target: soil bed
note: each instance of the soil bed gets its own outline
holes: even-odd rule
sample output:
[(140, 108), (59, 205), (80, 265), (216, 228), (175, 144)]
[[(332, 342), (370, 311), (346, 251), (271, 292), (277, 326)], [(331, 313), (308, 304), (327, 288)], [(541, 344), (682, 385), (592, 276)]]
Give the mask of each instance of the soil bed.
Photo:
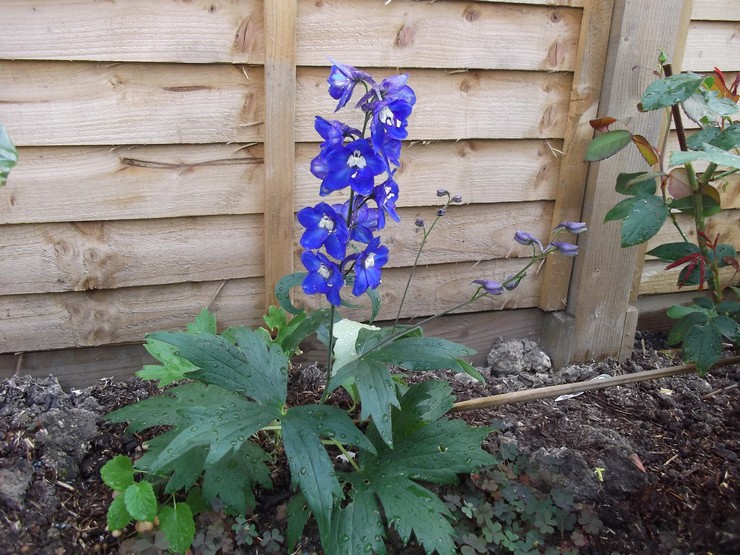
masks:
[[(691, 374), (589, 392), (564, 400), (551, 399), (452, 414), (474, 425), (495, 425), (498, 431), (485, 446), (494, 453), (503, 440), (552, 469), (553, 480), (593, 506), (605, 525), (580, 552), (594, 554), (631, 553), (672, 554), (706, 553), (731, 555), (740, 552), (740, 365), (724, 367), (704, 378)], [(105, 423), (100, 417), (113, 409), (157, 393), (152, 384), (133, 378), (125, 382), (102, 380), (90, 388), (65, 392), (54, 378), (18, 376), (0, 382), (0, 553), (61, 554), (84, 553), (158, 553), (155, 535), (149, 534), (138, 540), (132, 528), (115, 539), (104, 528), (111, 491), (100, 481), (99, 468), (116, 454), (138, 455), (145, 437), (123, 435), (124, 426)], [(677, 365), (682, 362), (644, 345), (644, 335), (631, 359), (621, 364), (612, 360), (569, 367), (555, 374), (538, 367), (504, 375), (486, 368), (487, 385), (472, 383), (465, 377), (446, 372), (416, 374), (412, 380), (442, 378), (451, 381), (458, 401), (524, 389)], [(201, 516), (199, 533), (222, 534), (222, 553), (285, 553), (279, 534), (272, 543), (262, 541), (278, 532), (285, 534), (284, 508), (288, 490), (288, 475), (278, 460), (273, 473), (276, 489), (259, 496), (257, 511), (248, 517), (257, 533), (256, 546), (236, 547), (230, 522), (216, 514)], [(314, 402), (319, 398), (323, 380), (318, 368), (294, 368), (290, 383), (290, 403)], [(298, 553), (317, 551), (316, 540), (308, 536)], [(416, 553), (415, 548), (405, 548), (402, 553)]]

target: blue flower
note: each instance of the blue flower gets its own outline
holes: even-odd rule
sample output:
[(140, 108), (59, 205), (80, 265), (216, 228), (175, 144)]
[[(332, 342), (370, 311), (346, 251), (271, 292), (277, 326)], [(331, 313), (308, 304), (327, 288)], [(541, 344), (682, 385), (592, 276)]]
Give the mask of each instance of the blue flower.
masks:
[(347, 138), (358, 138), (362, 136), (360, 131), (336, 120), (327, 120), (318, 116), (315, 119), (315, 129), (324, 140), (320, 145), (321, 149), (320, 154), (311, 161), (311, 173), (319, 179), (323, 179), (330, 172), (324, 157), (331, 148), (342, 145)]
[(300, 210), (297, 214), (297, 219), (306, 229), (301, 238), (300, 242), (303, 247), (309, 249), (318, 249), (324, 246), (328, 254), (335, 258), (340, 260), (344, 258), (349, 237), (349, 233), (344, 219), (331, 206), (322, 202), (313, 207), (307, 207)]
[(411, 88), (406, 85), (408, 78), (408, 74), (401, 74), (383, 80), (380, 85), (373, 85), (369, 91), (361, 98), (357, 105), (367, 112), (373, 112), (375, 103), (383, 101), (403, 100), (411, 106), (415, 105), (416, 99), (415, 94)]
[(352, 293), (356, 296), (363, 294), (368, 288), (373, 289), (377, 287), (381, 281), (381, 268), (388, 262), (388, 248), (380, 245), (380, 238), (376, 236), (366, 248), (358, 257), (354, 267), (355, 275), (355, 279)]
[(324, 196), (349, 185), (354, 191), (363, 196), (367, 196), (372, 192), (374, 185), (374, 178), (385, 171), (385, 162), (373, 150), (368, 140), (363, 138), (355, 140), (346, 145), (337, 145), (329, 149), (323, 157), (329, 172), (322, 180), (320, 195)]
[(394, 221), (399, 222), (400, 218), (396, 211), (396, 202), (398, 198), (399, 190), (398, 184), (394, 180), (395, 169), (386, 181), (374, 188), (371, 196), (378, 206), (378, 219), (377, 226), (379, 230), (385, 228), (385, 214), (388, 214)]
[(340, 291), (344, 284), (344, 279), (338, 266), (321, 253), (315, 253), (311, 251), (304, 251), (301, 256), (301, 260), (303, 264), (309, 272), (302, 282), (302, 286), (305, 293), (310, 295), (315, 294), (325, 294), (328, 300), (332, 305), (337, 306), (341, 305)]
[(398, 98), (397, 100), (387, 101), (376, 103), (373, 107), (373, 117), (371, 125), (371, 132), (372, 142), (376, 152), (380, 152), (383, 148), (383, 143), (387, 137), (399, 141), (405, 139), (408, 135), (407, 129), (408, 119), (412, 111), (412, 106), (406, 101)]
[(564, 229), (574, 234), (579, 234), (587, 231), (587, 224), (580, 222), (572, 222), (566, 221), (561, 223), (554, 228), (554, 232), (560, 229)]
[[(373, 232), (379, 229), (378, 225), (380, 210), (367, 207), (365, 204), (365, 198), (359, 195), (355, 197), (355, 207), (350, 217), (349, 226), (350, 239), (364, 243), (370, 243), (373, 239)], [(346, 220), (348, 216), (349, 206), (349, 200), (343, 204), (338, 204), (333, 206), (334, 210)]]
[(524, 231), (517, 231), (514, 236), (514, 240), (518, 243), (522, 245), (536, 245), (542, 252), (543, 248), (541, 242), (535, 238), (532, 234)]
[(353, 67), (332, 62), (333, 63), (328, 80), (329, 86), (329, 93), (332, 98), (339, 100), (335, 111), (337, 111), (346, 105), (353, 93), (356, 84), (365, 81), (372, 85), (376, 85), (370, 75)]
[(547, 250), (551, 251), (554, 247), (560, 255), (573, 257), (578, 255), (578, 246), (574, 244), (563, 242), (554, 241), (549, 244)]
[(485, 290), (487, 294), (492, 295), (501, 295), (504, 291), (504, 286), (500, 282), (493, 280), (484, 280), (475, 280), (471, 283), (479, 284)]

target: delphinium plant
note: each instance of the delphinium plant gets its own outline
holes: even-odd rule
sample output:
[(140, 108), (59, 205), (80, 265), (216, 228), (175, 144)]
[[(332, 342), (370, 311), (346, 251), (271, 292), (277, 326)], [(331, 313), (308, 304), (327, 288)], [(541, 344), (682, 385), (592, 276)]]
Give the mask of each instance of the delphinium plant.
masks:
[[(356, 89), (363, 91), (356, 105), (361, 115), (359, 128), (318, 117), (314, 126), (324, 141), (310, 171), (321, 180), (321, 197), (343, 189), (349, 195), (343, 203), (322, 202), (298, 211), (297, 218), (304, 228), (302, 261), (308, 271), (287, 275), (275, 289), (280, 304), (267, 311), (264, 328), (231, 327), (218, 334), (214, 315), (204, 310), (185, 331), (148, 334), (146, 348), (162, 365), (145, 367), (138, 375), (169, 387), (163, 394), (117, 410), (106, 417), (113, 422), (127, 422), (130, 433), (164, 425), (168, 429), (147, 442), (146, 453), (134, 463), (127, 456), (114, 457), (100, 471), (105, 482), (117, 492), (108, 512), (108, 529), (119, 531), (134, 521), (157, 524), (174, 551), (185, 551), (195, 538), (194, 512), (213, 504), (234, 515), (246, 515), (256, 507), (255, 489), (273, 487), (269, 465), (286, 461), (294, 493), (288, 505), (287, 547), (293, 550), (311, 516), (315, 522), (326, 554), (384, 553), (388, 531), (392, 528), (404, 544), (414, 539), (428, 553), (456, 553), (449, 507), (426, 485), (456, 483), (459, 474), (468, 474), (495, 461), (480, 445), (490, 431), (445, 417), (454, 401), (449, 384), (439, 380), (408, 386), (390, 372), (391, 365), (409, 371), (456, 368), (483, 379), (464, 358), (475, 351), (444, 339), (423, 337), (421, 323), (375, 327), (345, 320), (340, 315), (348, 294), (370, 297), (373, 319), (381, 302), (375, 291), (390, 253), (376, 234), (389, 219), (399, 220), (395, 205), (400, 191), (395, 179), (408, 120), (416, 100), (404, 74), (376, 82), (368, 73), (336, 63), (329, 74), (329, 94), (344, 108)], [(327, 346), (326, 383), (319, 403), (288, 407), (287, 392), (290, 361), (304, 339), (314, 334)], [(526, 231), (516, 232), (515, 241), (532, 247), (532, 256), (520, 271), (501, 280), (476, 280), (473, 294), (445, 314), (488, 295), (499, 295), (516, 287), (534, 264), (553, 253), (575, 256), (577, 246), (556, 240), (561, 234), (585, 232), (585, 224), (566, 222), (558, 226), (547, 246)], [(295, 307), (288, 293), (299, 285), (307, 295), (325, 295), (330, 307), (306, 311)], [(441, 189), (445, 201), (429, 226), (417, 221), (426, 239), (440, 217), (461, 198)], [(359, 407), (347, 410), (332, 404), (332, 391), (345, 387)]]
[[(707, 289), (710, 295), (696, 297), (690, 306), (672, 306), (666, 314), (677, 321), (668, 337), (669, 345), (682, 344), (682, 358), (696, 364), (698, 372), (704, 375), (720, 357), (724, 340), (738, 345), (740, 305), (736, 280), (740, 267), (735, 246), (719, 241), (719, 234), (712, 236), (708, 229), (709, 218), (722, 210), (721, 197), (728, 184), (727, 178), (740, 170), (740, 124), (737, 120), (740, 76), (728, 86), (721, 71), (716, 69), (712, 75), (689, 73), (673, 75), (665, 55), (661, 52), (659, 78), (647, 87), (638, 106), (639, 111), (665, 110), (674, 125), (681, 151), (667, 153), (666, 145), (670, 126), (665, 126), (665, 133), (658, 146), (652, 145), (644, 136), (633, 134), (628, 128), (610, 129), (619, 122), (614, 118), (607, 117), (592, 121), (591, 125), (600, 132), (587, 149), (586, 160), (593, 161), (608, 158), (633, 143), (650, 169), (633, 173), (621, 173), (617, 178), (616, 191), (627, 196), (607, 213), (605, 221), (621, 221), (621, 247), (629, 247), (648, 242), (669, 220), (680, 236), (680, 241), (661, 244), (646, 253), (668, 263), (665, 269), (681, 268), (677, 280), (678, 287), (697, 286), (700, 291)], [(688, 136), (683, 123), (682, 112), (700, 128)], [(729, 277), (723, 281), (720, 271), (728, 267)], [(679, 218), (681, 214), (689, 217), (689, 223)]]
[(16, 149), (11, 140), (4, 126), (0, 123), (0, 187), (5, 185), (9, 172), (16, 164), (18, 159)]

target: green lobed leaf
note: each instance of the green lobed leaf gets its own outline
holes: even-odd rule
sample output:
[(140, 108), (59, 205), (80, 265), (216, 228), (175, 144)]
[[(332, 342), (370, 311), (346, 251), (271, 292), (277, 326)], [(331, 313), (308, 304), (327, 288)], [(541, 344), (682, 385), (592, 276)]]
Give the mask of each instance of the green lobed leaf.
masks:
[(379, 508), (373, 491), (365, 490), (356, 494), (351, 502), (344, 507), (334, 512), (331, 525), (331, 540), (325, 545), (328, 555), (366, 555), (370, 553), (385, 554), (386, 550), (383, 540), (385, 534)]
[(700, 160), (709, 162), (726, 167), (740, 169), (740, 156), (719, 148), (707, 143), (703, 143), (700, 150), (683, 152), (681, 151), (675, 151), (671, 153), (670, 162), (671, 166), (683, 165), (687, 163)]
[(212, 503), (217, 498), (223, 502), (227, 512), (233, 514), (247, 514), (254, 509), (256, 502), (253, 492), (254, 487), (258, 484), (267, 489), (273, 488), (270, 470), (265, 463), (270, 462), (271, 458), (258, 446), (249, 441), (245, 441), (237, 451), (230, 452), (218, 461), (206, 468), (203, 477), (202, 489), (204, 497)]
[(111, 531), (124, 529), (133, 519), (127, 510), (125, 504), (124, 495), (118, 495), (113, 500), (107, 511), (107, 528)]
[(185, 373), (198, 369), (195, 365), (176, 354), (177, 348), (173, 345), (160, 341), (148, 336), (147, 342), (144, 346), (147, 351), (155, 358), (160, 361), (163, 365), (144, 365), (142, 369), (135, 374), (140, 378), (147, 380), (159, 380), (158, 387), (162, 388), (175, 382), (185, 379)]
[(655, 257), (666, 262), (674, 262), (686, 256), (700, 252), (700, 250), (698, 246), (692, 243), (686, 242), (675, 242), (673, 243), (666, 243), (647, 251), (647, 254)]
[(682, 355), (684, 359), (695, 363), (697, 369), (701, 375), (706, 374), (711, 367), (720, 357), (722, 349), (722, 334), (720, 330), (712, 320), (703, 325), (695, 325), (689, 329), (684, 337), (682, 345)]
[(383, 347), (367, 354), (365, 358), (399, 366), (407, 370), (428, 370), (445, 369), (457, 367), (457, 360), (463, 357), (474, 355), (476, 351), (465, 346), (444, 339), (429, 337), (402, 337)]
[(472, 377), (480, 383), (482, 384), (486, 384), (486, 380), (474, 366), (468, 362), (463, 359), (458, 359), (454, 362), (456, 362), (458, 368), (463, 372)]
[(659, 196), (643, 196), (625, 199), (612, 208), (605, 216), (605, 222), (616, 220), (622, 220), (621, 237), (621, 247), (628, 247), (643, 243), (655, 235), (661, 228), (669, 213), (668, 209)]
[(195, 534), (195, 524), (192, 511), (187, 503), (179, 502), (173, 506), (165, 506), (161, 508), (159, 515), (159, 525), (169, 544), (170, 549), (179, 553), (184, 553), (189, 549), (193, 541)]
[(217, 331), (216, 319), (214, 314), (204, 308), (196, 317), (193, 322), (187, 325), (187, 331), (192, 334), (205, 333), (215, 335)]
[(17, 151), (10, 138), (5, 127), (0, 123), (0, 187), (5, 185), (10, 170), (17, 164), (18, 158)]
[(157, 500), (151, 483), (145, 481), (132, 483), (123, 494), (126, 509), (133, 518), (140, 521), (146, 521), (151, 522), (157, 514)]
[(104, 483), (112, 489), (116, 491), (123, 491), (134, 482), (134, 468), (133, 463), (129, 457), (122, 455), (117, 455), (103, 465), (100, 470), (101, 477)]
[(288, 521), (286, 533), (286, 545), (289, 551), (293, 552), (298, 542), (303, 536), (303, 531), (310, 515), (310, 510), (302, 493), (299, 492), (292, 496), (287, 505), (287, 519)]
[(381, 305), (381, 299), (379, 294), (376, 289), (367, 289), (367, 293), (371, 301), (371, 315), (369, 321), (370, 323), (374, 322), (379, 312)]
[(455, 399), (452, 393), (452, 389), (448, 382), (439, 380), (431, 380), (412, 385), (400, 400), (400, 409), (393, 412), (393, 434), (396, 439), (404, 439), (423, 426), (442, 417), (452, 408)]
[(329, 536), (335, 499), (343, 498), (343, 492), (335, 473), (332, 462), (317, 433), (309, 422), (302, 420), (302, 412), (293, 410), (298, 407), (293, 407), (286, 412), (281, 421), (285, 453), (288, 460), (293, 484), (299, 485), (308, 505), (311, 509), (318, 526), (324, 545)]
[(683, 73), (658, 80), (651, 83), (644, 92), (640, 103), (642, 110), (647, 111), (669, 107), (684, 101), (697, 92), (704, 78), (703, 76), (691, 73)]
[(276, 283), (274, 293), (279, 305), (291, 314), (298, 314), (304, 311), (294, 306), (290, 298), (290, 290), (295, 287), (301, 284), (304, 279), (308, 274), (307, 272), (295, 272), (284, 276)]
[(696, 325), (701, 325), (707, 322), (708, 318), (707, 314), (702, 312), (693, 312), (683, 317), (674, 325), (670, 331), (666, 341), (669, 346), (676, 345), (682, 343), (688, 331)]
[[(288, 359), (278, 346), (269, 346), (262, 335), (246, 327), (230, 328), (229, 338), (207, 334), (194, 335), (180, 332), (163, 332), (152, 334), (153, 338), (175, 345), (178, 355), (193, 363), (199, 370), (187, 373), (187, 377), (240, 393), (264, 404), (280, 407), (284, 404), (287, 394)], [(237, 344), (230, 343), (230, 339)]]
[(393, 442), (391, 412), (391, 407), (399, 405), (395, 386), (390, 373), (385, 363), (375, 360), (360, 357), (345, 364), (330, 380), (327, 390), (332, 391), (351, 379), (360, 396), (361, 404), (361, 419), (372, 418), (378, 432), (385, 443), (392, 447)]
[(660, 174), (645, 172), (636, 172), (634, 173), (620, 173), (617, 179), (615, 190), (621, 194), (632, 196), (651, 196), (656, 192), (657, 188), (656, 178), (660, 177)]
[(595, 136), (588, 146), (585, 155), (585, 161), (599, 161), (610, 157), (617, 153), (631, 143), (632, 139), (632, 134), (626, 130), (614, 130)]
[(428, 555), (434, 552), (453, 555), (456, 551), (453, 539), (455, 532), (448, 519), (453, 519), (449, 510), (439, 497), (427, 489), (406, 478), (392, 477), (386, 474), (386, 480), (380, 479), (374, 488), (380, 500), (390, 527), (394, 528), (399, 534), (403, 542), (407, 543), (413, 533)]
[(375, 453), (375, 447), (356, 426), (345, 410), (327, 405), (302, 405), (289, 408), (292, 417), (300, 419), (311, 427), (319, 437), (334, 440), (344, 445), (354, 445)]

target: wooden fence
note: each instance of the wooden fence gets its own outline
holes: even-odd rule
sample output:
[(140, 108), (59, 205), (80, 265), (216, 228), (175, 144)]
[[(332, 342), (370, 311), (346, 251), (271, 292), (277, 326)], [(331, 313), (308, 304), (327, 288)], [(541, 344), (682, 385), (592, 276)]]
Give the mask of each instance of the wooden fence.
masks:
[[(258, 324), (278, 277), (300, 267), (294, 211), (318, 200), (318, 181), (307, 170), (321, 140), (313, 129), (314, 115), (332, 116), (334, 103), (325, 90), (330, 58), (366, 69), (379, 77), (406, 72), (418, 98), (399, 172), (401, 224), (392, 224), (382, 235), (393, 256), (384, 277), (382, 318), (392, 318), (419, 240), (414, 219), (433, 217), (439, 186), (463, 195), (466, 205), (449, 211), (431, 239), (402, 315), (414, 318), (434, 313), (466, 298), (476, 277), (500, 279), (520, 268), (528, 251), (510, 239), (518, 228), (543, 236), (561, 219), (589, 221), (590, 233), (579, 237), (582, 256), (549, 262), (514, 291), (439, 321), (428, 330), (469, 344), (484, 355), (496, 336), (540, 338), (558, 362), (624, 353), (637, 324), (638, 293), (653, 299), (673, 290), (674, 277), (664, 277), (659, 262), (644, 259), (644, 249), (619, 250), (615, 225), (602, 225), (604, 211), (615, 202), (613, 161), (589, 167), (581, 160), (592, 133), (587, 120), (605, 112), (618, 117), (632, 115), (637, 98), (651, 78), (658, 48), (671, 52), (677, 64), (695, 71), (740, 70), (740, 6), (732, 0), (671, 0), (647, 6), (622, 0), (411, 1), (353, 0), (131, 0), (124, 2), (6, 0), (3, 4), (4, 31), (0, 40), (0, 117), (19, 149), (20, 160), (0, 196), (0, 354), (0, 374), (55, 372), (69, 384), (87, 383), (103, 375), (129, 375), (147, 359), (140, 343), (147, 331), (182, 328), (205, 305), (215, 311), (221, 325)], [(725, 196), (730, 209), (713, 230), (740, 248), (738, 180)]]

